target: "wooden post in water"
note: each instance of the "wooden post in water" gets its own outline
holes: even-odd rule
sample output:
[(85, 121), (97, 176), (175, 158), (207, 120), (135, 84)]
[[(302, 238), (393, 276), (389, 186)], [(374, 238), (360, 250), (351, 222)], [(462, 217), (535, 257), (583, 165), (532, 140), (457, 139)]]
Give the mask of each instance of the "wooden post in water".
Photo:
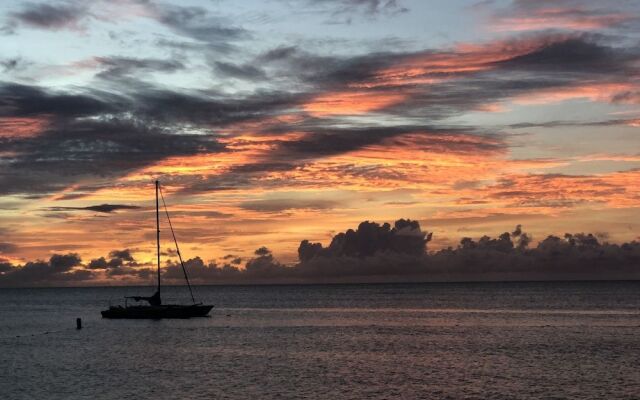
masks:
[(82, 329), (82, 322), (81, 318), (76, 318), (76, 329), (78, 330)]

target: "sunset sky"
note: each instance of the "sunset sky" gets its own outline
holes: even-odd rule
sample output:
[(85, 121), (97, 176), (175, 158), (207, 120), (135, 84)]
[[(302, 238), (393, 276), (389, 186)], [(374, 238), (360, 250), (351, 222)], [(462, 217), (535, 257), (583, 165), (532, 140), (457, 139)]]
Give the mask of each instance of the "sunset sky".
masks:
[[(155, 250), (153, 181), (160, 178), (184, 256), (220, 261), (229, 254), (246, 260), (258, 247), (267, 246), (282, 263), (295, 262), (302, 238), (327, 244), (333, 235), (366, 221), (391, 222), (403, 217), (418, 220), (423, 229), (434, 233), (428, 249), (454, 246), (465, 236), (496, 235), (522, 224), (535, 242), (550, 234), (587, 231), (612, 244), (638, 239), (640, 221), (640, 1), (464, 1), (352, 0), (184, 1), (107, 0), (30, 2), (4, 1), (0, 7), (0, 259), (16, 264), (74, 251), (86, 261), (128, 248), (142, 263), (151, 261)], [(162, 249), (172, 245), (165, 229)]]

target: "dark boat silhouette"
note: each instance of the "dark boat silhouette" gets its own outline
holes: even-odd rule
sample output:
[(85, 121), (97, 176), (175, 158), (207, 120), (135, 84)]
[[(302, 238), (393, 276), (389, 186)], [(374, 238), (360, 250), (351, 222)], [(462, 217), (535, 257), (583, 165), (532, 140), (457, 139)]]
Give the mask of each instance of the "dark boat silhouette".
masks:
[[(155, 293), (151, 296), (125, 296), (125, 306), (110, 306), (110, 308), (101, 312), (103, 318), (119, 319), (152, 319), (177, 318), (206, 317), (214, 306), (200, 303), (196, 303), (185, 266), (182, 259), (166, 205), (158, 181), (155, 181), (156, 219), (157, 259), (157, 288)], [(182, 305), (180, 304), (162, 304), (161, 293), (160, 254), (159, 202), (159, 194), (162, 199), (164, 208), (174, 241), (178, 257), (180, 261), (193, 304)], [(145, 301), (149, 303), (148, 305), (128, 305), (129, 298), (136, 302)]]

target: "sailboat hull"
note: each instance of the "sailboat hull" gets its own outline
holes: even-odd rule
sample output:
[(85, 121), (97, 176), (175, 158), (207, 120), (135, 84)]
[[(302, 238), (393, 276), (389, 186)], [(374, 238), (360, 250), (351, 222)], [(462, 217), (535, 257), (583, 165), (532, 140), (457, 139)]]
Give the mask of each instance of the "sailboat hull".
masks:
[(149, 306), (136, 306), (124, 307), (118, 306), (110, 308), (101, 312), (103, 318), (116, 319), (181, 319), (199, 317), (206, 317), (214, 305), (207, 305), (197, 304), (195, 305), (171, 305)]
[[(178, 243), (171, 222), (168, 210), (160, 189), (159, 181), (155, 180), (156, 230), (157, 270), (157, 289), (153, 296), (125, 296), (125, 299), (132, 299), (137, 302), (142, 301), (149, 302), (148, 306), (141, 305), (129, 306), (125, 300), (125, 307), (119, 306), (112, 306), (108, 309), (100, 312), (103, 318), (116, 319), (156, 319), (206, 317), (214, 305), (207, 305), (200, 303), (196, 304), (186, 270), (178, 247)], [(176, 247), (176, 252), (183, 270), (186, 282), (194, 304), (190, 305), (163, 305), (160, 294), (161, 287), (160, 236), (160, 223), (159, 194), (162, 199), (168, 222)]]

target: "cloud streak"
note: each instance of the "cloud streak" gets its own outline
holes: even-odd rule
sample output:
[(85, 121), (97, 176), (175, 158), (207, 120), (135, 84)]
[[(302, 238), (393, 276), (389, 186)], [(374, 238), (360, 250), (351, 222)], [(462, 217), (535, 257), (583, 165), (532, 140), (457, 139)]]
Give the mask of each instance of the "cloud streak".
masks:
[(82, 207), (53, 207), (46, 209), (49, 211), (90, 211), (108, 214), (120, 210), (133, 210), (141, 208), (137, 206), (114, 204), (101, 204), (99, 205), (90, 206)]
[(498, 31), (509, 31), (514, 32), (554, 29), (580, 31), (590, 31), (616, 27), (638, 21), (633, 12), (634, 7), (631, 3), (627, 4), (617, 3), (626, 10), (604, 7), (599, 2), (565, 0), (554, 2), (532, 2), (517, 0), (508, 7), (497, 12), (492, 19), (491, 28)]

